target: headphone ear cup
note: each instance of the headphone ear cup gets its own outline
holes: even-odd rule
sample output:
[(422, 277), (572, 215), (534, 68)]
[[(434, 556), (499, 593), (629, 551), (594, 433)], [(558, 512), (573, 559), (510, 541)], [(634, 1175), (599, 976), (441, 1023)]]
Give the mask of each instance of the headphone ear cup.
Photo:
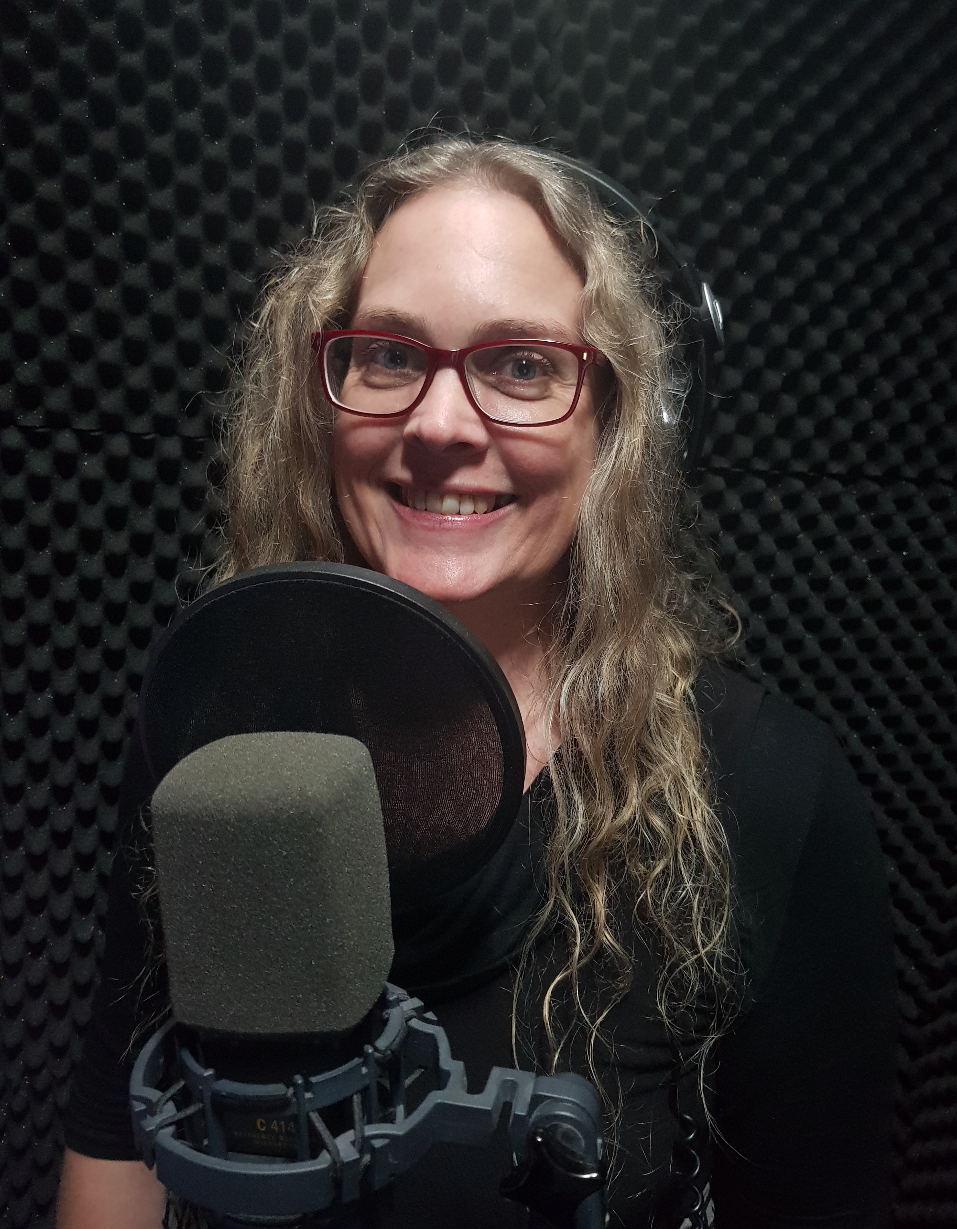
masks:
[(640, 222), (651, 238), (655, 253), (650, 259), (666, 308), (677, 324), (678, 334), (669, 388), (681, 444), (682, 469), (688, 483), (696, 483), (699, 473), (701, 449), (713, 401), (709, 381), (711, 363), (715, 353), (724, 346), (724, 326), (722, 308), (711, 288), (692, 264), (682, 260), (670, 241), (656, 230), (650, 218), (653, 206), (643, 209), (632, 193), (610, 177), (567, 155), (551, 152), (550, 157), (593, 193), (607, 210), (624, 222)]

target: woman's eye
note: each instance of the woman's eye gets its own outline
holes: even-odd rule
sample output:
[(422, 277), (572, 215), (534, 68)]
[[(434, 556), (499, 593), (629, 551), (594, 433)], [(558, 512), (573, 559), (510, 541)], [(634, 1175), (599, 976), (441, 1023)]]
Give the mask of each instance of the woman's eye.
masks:
[(520, 384), (525, 384), (549, 379), (553, 374), (553, 368), (546, 357), (535, 352), (493, 351), (489, 354), (489, 374), (495, 378)]
[(405, 348), (393, 346), (383, 347), (372, 350), (368, 357), (368, 361), (389, 371), (400, 371), (405, 369), (409, 366), (410, 354)]
[(371, 337), (357, 340), (352, 352), (350, 366), (350, 384), (358, 383), (369, 389), (394, 389), (411, 385), (424, 378), (427, 363), (424, 352), (413, 346), (382, 337)]
[(507, 366), (505, 373), (511, 378), (520, 381), (528, 381), (536, 379), (546, 374), (544, 367), (540, 360), (536, 360), (528, 356), (515, 356)]

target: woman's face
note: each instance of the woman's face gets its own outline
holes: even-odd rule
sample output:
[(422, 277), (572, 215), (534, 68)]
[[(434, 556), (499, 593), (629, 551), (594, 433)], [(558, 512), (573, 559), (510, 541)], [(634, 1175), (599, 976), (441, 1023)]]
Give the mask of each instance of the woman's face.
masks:
[[(384, 420), (337, 412), (332, 460), (338, 506), (353, 543), (369, 567), (409, 584), (450, 607), (490, 598), (498, 609), (551, 601), (550, 588), (561, 578), (596, 450), (596, 415), (589, 371), (577, 408), (565, 422), (541, 427), (504, 427), (484, 420), (471, 405), (454, 369), (440, 367), (424, 400), (406, 417)], [(505, 192), (464, 185), (431, 190), (400, 207), (383, 226), (362, 280), (351, 327), (397, 333), (449, 351), (487, 340), (521, 337), (580, 342), (582, 281), (528, 203)]]

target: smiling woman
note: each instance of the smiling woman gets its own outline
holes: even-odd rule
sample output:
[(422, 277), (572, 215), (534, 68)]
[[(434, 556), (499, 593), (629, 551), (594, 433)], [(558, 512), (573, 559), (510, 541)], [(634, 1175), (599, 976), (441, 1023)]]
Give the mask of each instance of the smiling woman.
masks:
[[(541, 677), (542, 639), (534, 634), (559, 600), (598, 436), (593, 381), (580, 368), (594, 350), (503, 345), (521, 321), (520, 337), (580, 344), (583, 280), (536, 212), (526, 201), (496, 189), (470, 185), (436, 189), (410, 201), (390, 217), (377, 236), (359, 288), (352, 324), (360, 330), (390, 322), (403, 336), (467, 356), (460, 373), (451, 364), (437, 368), (427, 350), (379, 343), (375, 377), (363, 374), (354, 358), (342, 381), (336, 402), (354, 412), (336, 415), (332, 452), (337, 505), (351, 545), (366, 564), (421, 590), (443, 603), (497, 652), (525, 715), (530, 734), (529, 783), (553, 748), (541, 744), (536, 724), (527, 719)], [(369, 384), (376, 399), (383, 385), (384, 362), (406, 366), (408, 354), (425, 361), (417, 396), (409, 397), (409, 380), (398, 385), (406, 405), (394, 409), (395, 377), (387, 388), (389, 411), (369, 410)], [(368, 348), (363, 348), (363, 373), (369, 372)], [(508, 415), (508, 421), (492, 421), (491, 414)]]
[[(387, 422), (345, 413), (336, 418), (333, 455), (337, 503), (351, 540), (367, 563), (449, 604), (467, 622), (474, 603), (490, 598), (500, 616), (510, 609), (530, 611), (537, 624), (556, 597), (556, 573), (569, 548), (594, 457), (596, 435), (594, 401), (589, 381), (573, 414), (567, 416), (578, 382), (578, 357), (558, 350), (566, 359), (564, 384), (549, 362), (548, 395), (533, 400), (531, 387), (512, 398), (520, 409), (544, 406), (548, 431), (531, 421), (494, 422), (477, 411), (469, 387), (450, 366), (437, 370), (418, 404)], [(527, 202), (497, 190), (462, 187), (437, 190), (419, 197), (392, 215), (379, 234), (361, 282), (352, 324), (363, 329), (386, 320), (403, 321), (402, 334), (452, 351), (503, 338), (503, 319), (525, 321), (522, 337), (580, 342), (582, 279)], [(505, 361), (520, 373), (546, 371), (546, 354), (519, 347), (501, 359), (498, 345), (489, 354), (498, 360), (498, 372), (482, 361), (486, 351), (472, 352), (468, 378), (486, 404), (505, 401)], [(486, 513), (461, 514), (461, 498), (482, 500)], [(356, 378), (349, 373), (339, 400), (344, 407), (355, 395)], [(450, 497), (459, 503), (453, 514), (441, 506)], [(403, 491), (413, 492), (411, 504), (401, 497)]]
[[(527, 792), (512, 834), (464, 895), (423, 903), (411, 941), (443, 970), (443, 997), (427, 993), (437, 980), (423, 967), (421, 987), (478, 1087), (493, 1065), (578, 1070), (597, 1081), (609, 1107), (611, 1224), (749, 1228), (879, 1226), (884, 1215), (893, 1042), (893, 985), (889, 917), (879, 851), (856, 785), (834, 741), (822, 726), (711, 661), (730, 637), (719, 606), (677, 547), (678, 480), (666, 341), (640, 231), (615, 222), (556, 158), (505, 142), (438, 141), (371, 169), (349, 206), (322, 213), (315, 237), (290, 256), (268, 287), (249, 340), (233, 406), (228, 492), (229, 536), (218, 578), (264, 564), (304, 559), (357, 562), (416, 587), (454, 612), (494, 654), (519, 702), (528, 751)], [(104, 978), (69, 1114), (60, 1229), (156, 1229), (156, 1180), (135, 1162), (125, 1098), (134, 1037), (146, 1009), (132, 990), (145, 945), (123, 855), (116, 862)], [(385, 1227), (481, 1229), (527, 1222), (498, 1198), (495, 1176), (449, 1151), (399, 1185)], [(127, 822), (148, 798), (129, 769)], [(129, 1219), (133, 1190), (141, 1191), (139, 1219)], [(407, 958), (397, 929), (396, 964)]]

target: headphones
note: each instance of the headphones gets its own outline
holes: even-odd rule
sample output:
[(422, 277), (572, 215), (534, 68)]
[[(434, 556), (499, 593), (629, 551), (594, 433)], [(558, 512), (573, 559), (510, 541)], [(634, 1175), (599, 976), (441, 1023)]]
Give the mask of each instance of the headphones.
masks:
[(682, 260), (671, 242), (656, 229), (650, 218), (654, 206), (643, 210), (634, 196), (609, 176), (565, 155), (549, 151), (550, 157), (596, 195), (602, 205), (618, 218), (627, 222), (639, 221), (650, 235), (655, 253), (655, 271), (667, 305), (674, 310), (679, 330), (671, 372), (670, 388), (677, 411), (682, 443), (681, 462), (687, 482), (697, 481), (704, 434), (713, 400), (709, 384), (709, 373), (714, 354), (724, 346), (723, 314), (720, 304), (708, 283), (690, 262)]

